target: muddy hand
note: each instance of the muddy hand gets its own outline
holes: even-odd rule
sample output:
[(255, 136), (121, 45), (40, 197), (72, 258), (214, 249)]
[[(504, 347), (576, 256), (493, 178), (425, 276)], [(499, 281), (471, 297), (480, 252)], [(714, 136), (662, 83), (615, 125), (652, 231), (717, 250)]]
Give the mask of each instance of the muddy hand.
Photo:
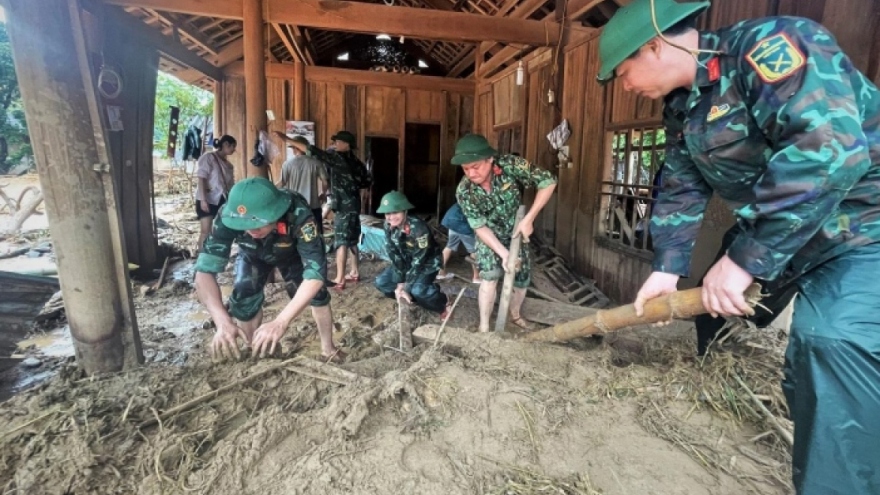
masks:
[(396, 290), (396, 298), (399, 303), (401, 300), (405, 300), (408, 303), (412, 303), (412, 300), (410, 294), (404, 290), (398, 290), (400, 289)]
[(275, 350), (286, 330), (286, 324), (273, 319), (272, 321), (262, 324), (255, 332), (252, 346), (254, 355), (260, 357), (270, 356), (274, 354)]
[(224, 323), (219, 324), (211, 344), (211, 354), (213, 359), (240, 359), (241, 355), (237, 340), (239, 336), (247, 343), (247, 336), (243, 330), (233, 323)]

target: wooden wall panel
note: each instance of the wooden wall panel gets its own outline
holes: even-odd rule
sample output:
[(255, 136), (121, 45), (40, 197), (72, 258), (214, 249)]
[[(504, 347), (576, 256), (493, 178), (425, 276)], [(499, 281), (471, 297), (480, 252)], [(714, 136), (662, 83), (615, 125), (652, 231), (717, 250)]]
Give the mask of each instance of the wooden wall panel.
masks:
[(458, 183), (458, 173), (461, 167), (450, 164), (450, 160), (453, 154), (456, 142), (463, 134), (463, 130), (459, 124), (462, 120), (463, 108), (468, 102), (460, 94), (448, 93), (446, 100), (446, 115), (441, 130), (443, 139), (439, 172), (439, 191), (437, 216), (440, 216), (456, 202), (455, 189)]
[[(533, 163), (551, 171), (556, 175), (558, 161), (546, 136), (556, 125), (556, 114), (554, 105), (546, 103), (546, 82), (550, 80), (552, 67), (547, 63), (539, 67), (530, 67), (527, 89), (528, 91), (525, 125), (525, 145), (524, 156)], [(554, 194), (535, 222), (536, 231), (546, 241), (552, 243), (555, 238), (557, 195)]]
[(414, 123), (441, 123), (445, 118), (445, 92), (436, 91), (414, 90), (406, 90), (406, 121)]
[(572, 133), (568, 142), (571, 152), (571, 167), (559, 169), (557, 190), (556, 233), (556, 248), (571, 261), (575, 260), (575, 243), (588, 241), (579, 238), (580, 234), (576, 230), (575, 212), (578, 204), (580, 166), (583, 167), (584, 157), (580, 154), (581, 144), (586, 137), (594, 140), (594, 136), (586, 136), (583, 129), (584, 115), (584, 87), (588, 84), (593, 84), (593, 77), (585, 73), (587, 50), (586, 45), (582, 45), (565, 53), (564, 70), (565, 88), (571, 88), (564, 91), (562, 105), (562, 117), (568, 120)]
[(402, 137), (402, 128), (405, 116), (405, 101), (404, 90), (397, 88), (378, 87), (370, 86), (366, 88), (366, 103), (365, 132), (370, 135), (391, 136)]
[[(345, 129), (345, 86), (340, 83), (328, 83), (326, 87), (326, 121), (325, 130), (326, 140), (339, 131)], [(350, 128), (349, 131), (356, 134), (356, 130)]]
[(356, 135), (359, 141), (358, 149), (363, 147), (363, 138), (360, 126), (361, 114), (361, 110), (358, 86), (350, 85), (346, 85), (344, 98), (345, 110), (344, 123), (343, 127)]
[[(288, 106), (287, 100), (288, 98), (287, 81), (279, 79), (267, 79), (267, 89), (266, 93), (267, 97), (267, 111), (271, 111), (275, 120), (269, 120), (267, 115), (267, 124), (269, 132), (276, 131), (285, 132), (286, 128), (286, 114)], [(270, 176), (272, 180), (277, 182), (281, 174), (281, 168), (286, 158), (286, 148), (281, 148), (279, 153), (271, 163)]]
[(522, 122), (524, 113), (524, 86), (517, 86), (515, 83), (515, 75), (512, 73), (492, 83), (493, 102), (494, 112), (494, 127), (500, 127)]
[(227, 77), (224, 86), (223, 122), (226, 128), (218, 130), (215, 134), (219, 136), (224, 134), (228, 134), (236, 138), (240, 143), (239, 148), (236, 153), (229, 157), (230, 162), (235, 166), (235, 180), (239, 181), (246, 177), (246, 163), (249, 158), (248, 153), (253, 150), (247, 150), (241, 143), (245, 143), (245, 83), (243, 77)]

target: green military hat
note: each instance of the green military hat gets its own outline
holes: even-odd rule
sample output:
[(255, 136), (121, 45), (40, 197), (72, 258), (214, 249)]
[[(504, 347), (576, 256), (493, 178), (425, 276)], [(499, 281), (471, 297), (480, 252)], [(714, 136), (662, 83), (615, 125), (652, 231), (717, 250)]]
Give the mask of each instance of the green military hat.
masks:
[(457, 141), (455, 149), (455, 153), (451, 160), (452, 165), (462, 165), (482, 160), (497, 155), (497, 151), (490, 146), (486, 138), (479, 134), (468, 134)]
[(283, 216), (290, 206), (292, 197), (278, 189), (267, 179), (260, 177), (253, 177), (241, 181), (235, 184), (231, 190), (227, 201), (221, 213), (222, 222), (229, 228), (235, 230), (245, 230), (256, 229), (274, 223)]
[(408, 210), (414, 207), (402, 192), (396, 191), (391, 191), (382, 197), (379, 208), (376, 209), (377, 213), (391, 213)]
[[(661, 33), (679, 22), (708, 8), (710, 3), (706, 1), (698, 2), (679, 3), (673, 0), (634, 0), (632, 3), (618, 10), (604, 27), (600, 36), (599, 47), (601, 66), (597, 79), (602, 85), (614, 79), (616, 68), (642, 46), (658, 34), (658, 28)], [(652, 8), (656, 22), (656, 28), (652, 16)]]
[(356, 140), (355, 136), (351, 132), (344, 130), (338, 132), (331, 137), (331, 141), (335, 141), (338, 140), (343, 141), (349, 144), (350, 148), (355, 149), (356, 147)]

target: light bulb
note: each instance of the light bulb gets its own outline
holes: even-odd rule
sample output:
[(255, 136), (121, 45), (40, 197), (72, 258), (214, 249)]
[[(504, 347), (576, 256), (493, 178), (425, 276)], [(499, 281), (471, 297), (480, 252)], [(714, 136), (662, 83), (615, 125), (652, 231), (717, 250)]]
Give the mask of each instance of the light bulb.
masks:
[(548, 103), (550, 104), (554, 103), (555, 98), (555, 94), (553, 90), (552, 89), (548, 89), (547, 95)]
[(524, 83), (524, 69), (522, 61), (520, 60), (516, 69), (515, 82), (517, 86), (522, 86)]

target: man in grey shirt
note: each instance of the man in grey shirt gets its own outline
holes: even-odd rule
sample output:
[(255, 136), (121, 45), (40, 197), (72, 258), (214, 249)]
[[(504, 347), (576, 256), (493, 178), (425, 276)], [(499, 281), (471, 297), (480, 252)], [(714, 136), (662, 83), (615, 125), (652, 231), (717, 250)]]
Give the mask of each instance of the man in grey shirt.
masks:
[[(329, 178), (324, 164), (315, 158), (307, 155), (293, 147), (294, 157), (284, 162), (278, 187), (284, 188), (301, 194), (309, 204), (320, 232), (323, 236), (323, 227), (321, 203), (321, 197), (325, 195), (329, 185)], [(292, 140), (308, 145), (310, 144), (304, 136), (295, 136)]]

